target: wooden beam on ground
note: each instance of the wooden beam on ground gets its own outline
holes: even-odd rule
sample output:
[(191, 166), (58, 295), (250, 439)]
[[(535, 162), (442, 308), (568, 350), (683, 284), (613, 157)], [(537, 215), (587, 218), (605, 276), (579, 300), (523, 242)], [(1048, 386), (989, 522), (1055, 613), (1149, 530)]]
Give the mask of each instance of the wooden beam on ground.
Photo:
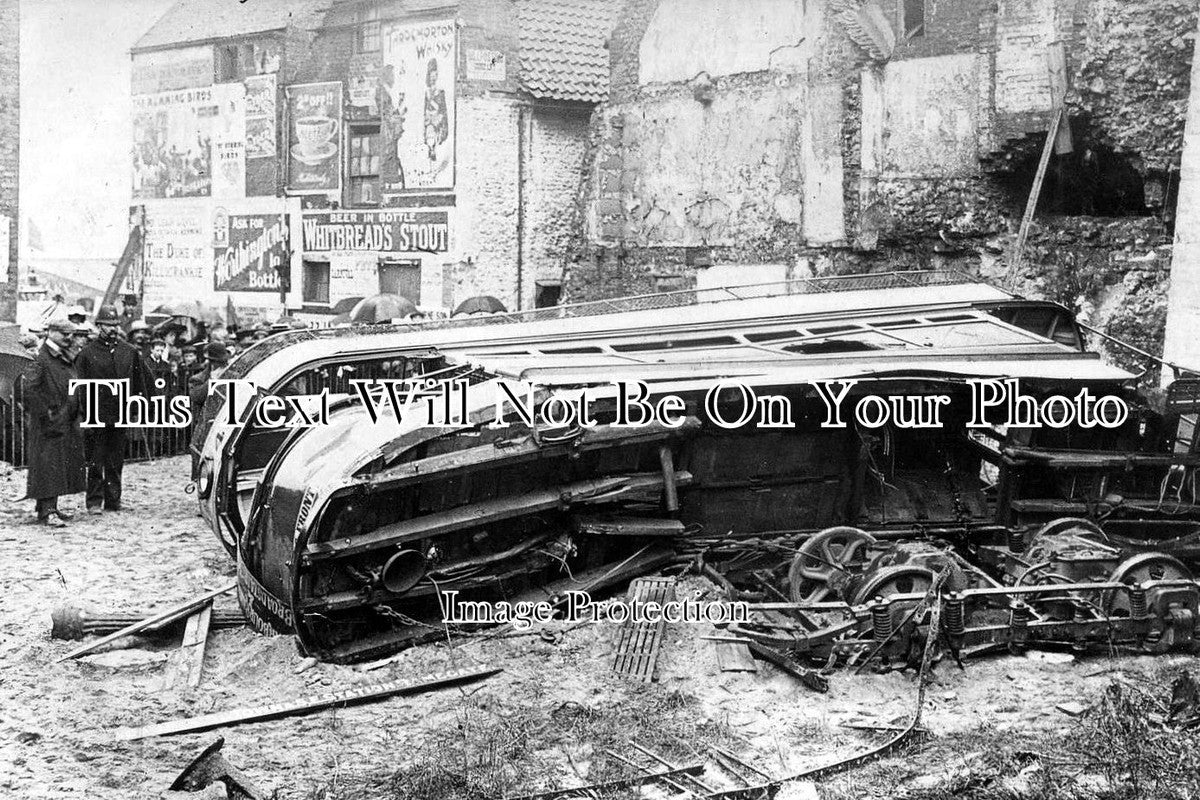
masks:
[(164, 675), (163, 688), (170, 689), (186, 685), (194, 688), (199, 686), (201, 679), (208, 635), (212, 616), (212, 606), (211, 601), (189, 617), (180, 648), (171, 655)]
[(488, 677), (501, 672), (501, 667), (450, 672), (424, 677), (410, 682), (394, 681), (263, 706), (209, 714), (141, 727), (116, 729), (112, 735), (121, 742), (153, 737), (200, 731), (252, 722), (275, 719), (332, 707), (340, 707), (401, 694), (413, 694)]
[(165, 621), (189, 615), (212, 601), (216, 597), (236, 589), (238, 583), (234, 581), (220, 588), (167, 610), (153, 617), (137, 622), (89, 644), (80, 647), (57, 659), (57, 663), (87, 654), (108, 643), (151, 628)]

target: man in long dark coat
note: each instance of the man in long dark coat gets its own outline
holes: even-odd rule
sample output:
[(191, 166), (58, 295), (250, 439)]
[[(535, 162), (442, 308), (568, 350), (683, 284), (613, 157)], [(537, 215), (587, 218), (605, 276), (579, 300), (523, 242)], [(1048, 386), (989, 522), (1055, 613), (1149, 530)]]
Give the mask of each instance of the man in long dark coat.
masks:
[[(87, 468), (87, 511), (92, 514), (121, 510), (123, 460), (126, 443), (126, 428), (116, 427), (121, 415), (119, 399), (107, 390), (100, 390), (98, 419), (104, 426), (83, 428)], [(138, 350), (119, 337), (120, 318), (114, 306), (100, 307), (95, 322), (100, 336), (86, 344), (76, 360), (77, 375), (82, 379), (128, 380), (128, 395), (148, 395), (144, 363)]]
[(70, 342), (75, 326), (65, 319), (49, 323), (47, 337), (24, 376), (24, 396), (28, 418), (27, 436), (29, 464), (26, 497), (35, 499), (38, 523), (63, 528), (72, 515), (58, 508), (58, 496), (84, 491), (84, 449), (78, 421), (79, 408), (75, 398), (68, 390), (69, 382), (78, 376), (71, 361)]

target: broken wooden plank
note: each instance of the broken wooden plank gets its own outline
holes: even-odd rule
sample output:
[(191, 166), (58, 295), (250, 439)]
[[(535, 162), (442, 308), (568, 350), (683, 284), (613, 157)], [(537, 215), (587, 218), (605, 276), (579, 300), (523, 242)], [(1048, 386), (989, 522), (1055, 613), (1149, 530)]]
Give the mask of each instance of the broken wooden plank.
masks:
[(164, 674), (163, 689), (170, 689), (185, 685), (195, 688), (199, 686), (201, 678), (208, 634), (212, 616), (212, 606), (211, 601), (189, 617), (181, 645), (171, 656)]
[(704, 764), (695, 764), (655, 773), (647, 773), (638, 776), (571, 788), (552, 790), (509, 798), (505, 800), (557, 800), (561, 798), (592, 798), (605, 793), (657, 782), (665, 778), (670, 778), (686, 775), (695, 775), (703, 773)]
[(751, 672), (755, 674), (758, 670), (757, 665), (746, 642), (719, 641), (714, 643), (719, 670), (723, 672)]
[(141, 727), (116, 729), (112, 734), (117, 740), (125, 741), (207, 730), (250, 722), (264, 721), (331, 707), (341, 707), (400, 694), (416, 693), (492, 676), (502, 671), (501, 667), (456, 671), (427, 676), (411, 682), (395, 681), (354, 688), (332, 693), (286, 702), (244, 709), (213, 713)]
[[(652, 682), (666, 620), (660, 614), (658, 621), (635, 620), (632, 615), (621, 625), (616, 653), (612, 669), (619, 674), (643, 682)], [(675, 579), (671, 578), (636, 578), (631, 585), (628, 592), (629, 603), (645, 606), (652, 603), (661, 605), (674, 600)]]
[(149, 629), (166, 620), (189, 614), (212, 601), (216, 597), (236, 589), (238, 583), (234, 581), (220, 588), (188, 601), (152, 617), (130, 625), (98, 640), (78, 648), (59, 658), (55, 663), (79, 657), (113, 641)]

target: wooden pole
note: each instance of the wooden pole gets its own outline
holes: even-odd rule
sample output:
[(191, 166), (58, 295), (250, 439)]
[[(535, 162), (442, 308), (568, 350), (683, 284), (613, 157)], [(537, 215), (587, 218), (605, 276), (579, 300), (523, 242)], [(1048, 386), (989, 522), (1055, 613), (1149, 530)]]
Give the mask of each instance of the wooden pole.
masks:
[(149, 618), (130, 625), (98, 640), (78, 648), (59, 658), (55, 663), (59, 663), (92, 652), (103, 645), (150, 628), (164, 621), (190, 615), (218, 596), (236, 589), (238, 583), (234, 581), (220, 588)]

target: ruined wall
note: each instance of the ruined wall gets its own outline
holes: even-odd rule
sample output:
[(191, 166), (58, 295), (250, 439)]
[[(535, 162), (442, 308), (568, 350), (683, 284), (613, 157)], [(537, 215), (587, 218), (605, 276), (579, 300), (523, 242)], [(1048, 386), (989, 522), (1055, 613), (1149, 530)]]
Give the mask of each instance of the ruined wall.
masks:
[[(1113, 0), (927, 0), (924, 35), (899, 39), (886, 58), (878, 56), (825, 3), (777, 3), (781, 17), (764, 23), (756, 2), (748, 16), (777, 50), (755, 62), (746, 46), (734, 53), (709, 53), (746, 38), (740, 27), (723, 40), (710, 29), (720, 0), (706, 0), (693, 21), (663, 15), (681, 0), (630, 0), (612, 43), (614, 95), (596, 114), (579, 207), (586, 230), (568, 270), (567, 300), (832, 272), (948, 267), (974, 272), (1001, 283), (1013, 278), (1017, 291), (1062, 302), (1098, 328), (1152, 352), (1161, 352), (1165, 294), (1170, 262), (1171, 191), (1164, 187), (1158, 207), (1149, 202), (1154, 170), (1177, 164), (1188, 58), (1176, 64), (1195, 27), (1195, 14), (1183, 0), (1131, 4)], [(1077, 156), (1055, 157), (1019, 275), (1008, 275), (1014, 243), (1050, 117), (1051, 95), (1047, 49), (1055, 40), (1066, 43), (1068, 75), (1081, 88), (1069, 98)], [(1147, 180), (1147, 203), (1081, 203), (1067, 216), (1055, 208), (1080, 190), (1080, 154), (1104, 147), (1132, 152), (1148, 150), (1139, 168)], [(884, 17), (899, 29), (902, 11), (899, 0), (878, 0)], [(1143, 365), (1112, 349), (1115, 360), (1139, 371)], [(1123, 189), (1103, 179), (1093, 192)], [(799, 23), (806, 41), (792, 44)], [(710, 69), (711, 83), (695, 76)], [(828, 189), (841, 182), (836, 200)]]
[(1120, 0), (1091, 0), (1083, 32), (1076, 51), (1076, 69), (1070, 101), (1073, 114), (1084, 118), (1096, 142), (1122, 153), (1137, 154), (1145, 171), (1178, 169), (1189, 90), (1193, 47), (1197, 26), (1197, 4), (1188, 0), (1143, 0), (1135, 4)]

